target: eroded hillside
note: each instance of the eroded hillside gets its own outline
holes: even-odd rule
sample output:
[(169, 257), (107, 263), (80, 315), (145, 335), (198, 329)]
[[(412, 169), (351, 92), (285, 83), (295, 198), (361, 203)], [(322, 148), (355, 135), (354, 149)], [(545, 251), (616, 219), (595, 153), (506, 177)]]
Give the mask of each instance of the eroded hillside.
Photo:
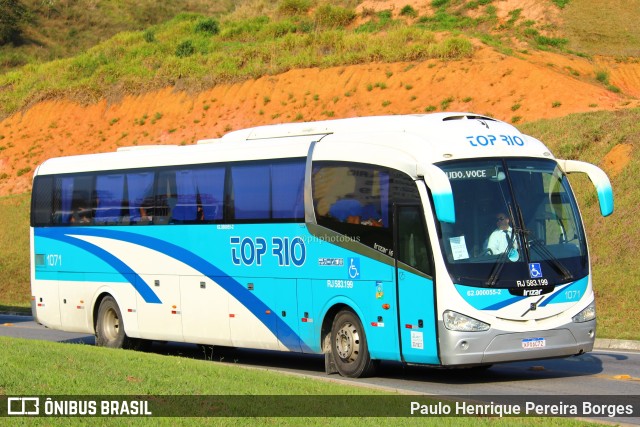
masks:
[[(376, 63), (327, 68), (295, 69), (282, 74), (263, 77), (234, 84), (221, 84), (203, 92), (187, 93), (171, 87), (141, 95), (83, 105), (62, 99), (46, 100), (30, 106), (0, 122), (0, 195), (29, 192), (32, 174), (38, 164), (50, 157), (115, 150), (119, 146), (151, 144), (191, 144), (199, 139), (219, 136), (231, 130), (262, 124), (384, 114), (419, 114), (434, 111), (470, 111), (493, 116), (516, 125), (543, 118), (563, 117), (570, 113), (628, 108), (640, 105), (640, 63), (604, 56), (588, 58), (575, 55), (523, 49), (504, 54), (475, 40), (475, 49), (471, 58), (397, 63)], [(559, 17), (553, 8), (542, 7), (535, 1), (519, 2), (503, 0), (494, 2), (497, 16), (506, 22), (518, 6), (524, 18), (543, 22), (550, 32), (559, 25)], [(435, 13), (426, 1), (369, 0), (361, 3), (357, 10), (361, 17), (379, 10), (389, 10), (398, 17), (403, 6), (410, 5), (421, 14)]]

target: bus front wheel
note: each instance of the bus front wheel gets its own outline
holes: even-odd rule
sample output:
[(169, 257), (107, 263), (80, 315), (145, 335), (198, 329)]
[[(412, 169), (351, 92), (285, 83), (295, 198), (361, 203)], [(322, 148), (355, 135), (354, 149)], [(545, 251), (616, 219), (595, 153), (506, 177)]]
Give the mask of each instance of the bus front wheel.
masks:
[(351, 310), (343, 310), (338, 313), (333, 322), (331, 334), (331, 349), (336, 368), (341, 376), (356, 378), (370, 376), (375, 372), (376, 362), (370, 358), (364, 329), (360, 320)]
[(125, 334), (124, 325), (120, 309), (114, 298), (110, 296), (106, 296), (100, 304), (97, 318), (96, 329), (96, 345), (111, 348), (131, 348), (133, 343), (131, 339)]

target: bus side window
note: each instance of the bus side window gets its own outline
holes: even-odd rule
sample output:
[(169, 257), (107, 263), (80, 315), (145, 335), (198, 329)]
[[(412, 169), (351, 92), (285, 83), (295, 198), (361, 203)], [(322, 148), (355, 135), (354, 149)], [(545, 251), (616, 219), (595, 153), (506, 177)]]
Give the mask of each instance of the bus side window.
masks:
[(93, 176), (86, 175), (76, 176), (56, 177), (54, 187), (54, 206), (53, 219), (56, 224), (67, 225), (89, 224), (92, 220), (92, 201), (91, 196), (93, 188)]
[(96, 189), (94, 195), (94, 200), (93, 204), (95, 205), (94, 220), (96, 224), (106, 225), (107, 224), (119, 224), (122, 220), (122, 208), (124, 189), (124, 184), (125, 178), (124, 174), (112, 174), (110, 175), (98, 175), (96, 179)]
[(303, 197), (305, 162), (299, 159), (288, 160), (252, 162), (235, 164), (230, 167), (230, 179), (228, 196), (229, 214), (230, 219), (241, 222), (304, 222), (304, 201)]
[(139, 172), (135, 173), (128, 173), (126, 177), (127, 185), (128, 207), (128, 219), (130, 224), (140, 224), (149, 223), (150, 219), (153, 215), (153, 187), (155, 175), (153, 172)]
[(156, 179), (155, 190), (148, 199), (144, 201), (142, 208), (146, 210), (149, 221), (155, 225), (165, 225), (171, 223), (172, 210), (176, 203), (177, 195), (177, 175), (182, 171), (170, 170), (165, 170), (157, 175)]
[(400, 206), (397, 208), (398, 220), (398, 260), (429, 275), (433, 276), (433, 269), (431, 263), (431, 256), (429, 248), (429, 241), (427, 237), (427, 231), (424, 226), (422, 210), (416, 206)]
[(350, 237), (361, 243), (377, 250), (385, 255), (393, 256), (392, 247), (391, 207), (395, 203), (420, 203), (420, 198), (414, 181), (407, 175), (402, 172), (378, 166), (350, 163), (328, 162), (320, 162), (314, 167), (313, 184), (314, 207), (318, 224)]
[(32, 226), (47, 226), (59, 223), (56, 220), (56, 214), (57, 210), (54, 208), (52, 212), (53, 204), (53, 196), (54, 192), (53, 183), (54, 180), (52, 176), (38, 176), (34, 181), (32, 196), (31, 223)]
[(214, 168), (196, 168), (175, 171), (175, 191), (165, 188), (161, 181), (158, 197), (167, 208), (172, 223), (187, 223), (219, 221), (223, 219), (222, 201), (224, 196), (225, 167), (216, 167)]

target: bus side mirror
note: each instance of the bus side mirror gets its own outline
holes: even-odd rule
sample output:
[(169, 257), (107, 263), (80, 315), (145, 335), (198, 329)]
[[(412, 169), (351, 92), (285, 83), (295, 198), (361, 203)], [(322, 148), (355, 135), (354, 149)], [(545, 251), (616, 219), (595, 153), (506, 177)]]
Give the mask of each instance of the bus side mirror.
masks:
[(446, 173), (441, 169), (433, 165), (420, 165), (417, 172), (419, 176), (423, 177), (427, 185), (431, 190), (434, 202), (436, 215), (437, 219), (442, 222), (455, 223), (455, 208), (451, 185)]
[(613, 190), (609, 179), (605, 172), (598, 167), (592, 164), (580, 161), (572, 160), (558, 160), (558, 162), (564, 172), (568, 174), (577, 172), (587, 174), (587, 175), (595, 187), (597, 192), (601, 214), (606, 217), (612, 214), (614, 210)]

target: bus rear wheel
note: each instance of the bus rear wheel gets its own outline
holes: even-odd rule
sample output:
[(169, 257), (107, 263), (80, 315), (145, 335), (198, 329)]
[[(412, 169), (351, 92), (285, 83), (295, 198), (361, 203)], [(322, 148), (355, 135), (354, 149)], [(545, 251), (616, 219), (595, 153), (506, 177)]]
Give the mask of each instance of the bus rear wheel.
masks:
[(96, 345), (111, 348), (131, 348), (135, 347), (134, 340), (129, 338), (125, 333), (124, 324), (120, 310), (114, 298), (110, 296), (106, 296), (101, 302), (99, 308), (96, 325)]
[(369, 376), (374, 373), (377, 365), (376, 361), (372, 360), (369, 353), (364, 329), (360, 320), (351, 310), (343, 310), (338, 313), (333, 322), (331, 334), (331, 350), (336, 367), (341, 376), (356, 378)]

